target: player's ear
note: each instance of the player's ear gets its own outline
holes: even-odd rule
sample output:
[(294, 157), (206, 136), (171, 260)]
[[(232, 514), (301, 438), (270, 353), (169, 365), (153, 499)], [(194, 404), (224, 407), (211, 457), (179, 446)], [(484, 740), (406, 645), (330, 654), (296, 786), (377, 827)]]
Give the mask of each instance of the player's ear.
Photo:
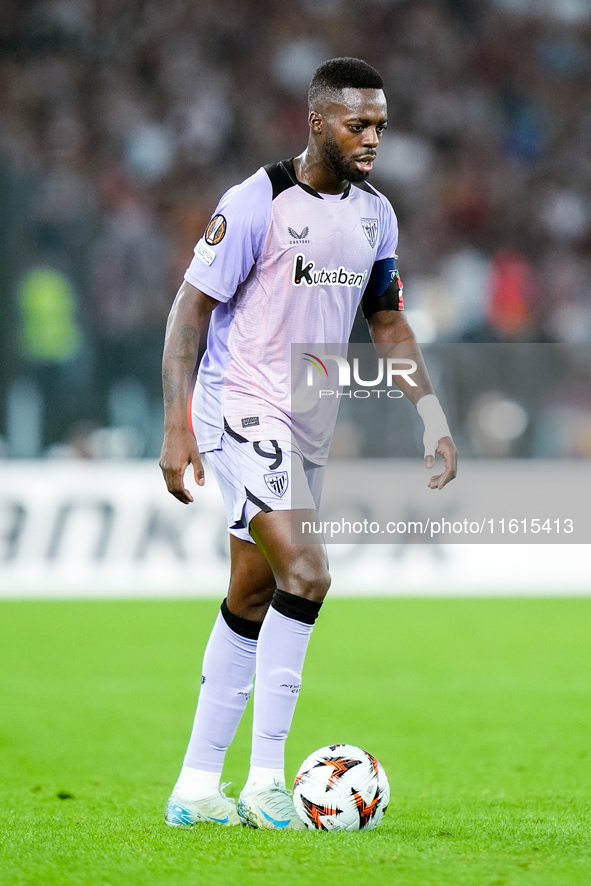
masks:
[(324, 121), (322, 116), (318, 112), (313, 110), (309, 115), (309, 124), (311, 131), (317, 134), (321, 134), (323, 130), (324, 125)]

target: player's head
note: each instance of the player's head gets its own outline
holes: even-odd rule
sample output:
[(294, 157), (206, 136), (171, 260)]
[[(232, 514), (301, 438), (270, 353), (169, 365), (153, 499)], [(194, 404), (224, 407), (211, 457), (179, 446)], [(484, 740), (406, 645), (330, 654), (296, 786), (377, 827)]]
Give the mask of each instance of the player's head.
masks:
[(383, 79), (377, 70), (361, 59), (346, 57), (327, 60), (315, 72), (309, 86), (308, 95), (309, 110), (313, 110), (328, 99), (339, 100), (344, 89), (362, 89), (383, 90)]
[(308, 94), (310, 131), (312, 140), (327, 166), (342, 180), (357, 182), (364, 180), (370, 173), (378, 144), (386, 125), (386, 104), (381, 76), (373, 67), (362, 60), (354, 58), (336, 58), (326, 62), (317, 69), (311, 81)]

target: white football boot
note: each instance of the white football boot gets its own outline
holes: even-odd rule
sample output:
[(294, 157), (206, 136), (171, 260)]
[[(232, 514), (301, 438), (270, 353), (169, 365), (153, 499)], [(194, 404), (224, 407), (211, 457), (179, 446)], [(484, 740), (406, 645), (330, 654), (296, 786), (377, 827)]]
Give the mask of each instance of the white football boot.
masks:
[(235, 800), (226, 796), (223, 790), (228, 785), (224, 784), (216, 793), (209, 797), (194, 801), (189, 801), (180, 797), (174, 790), (166, 805), (165, 812), (165, 823), (171, 827), (188, 828), (193, 827), (198, 824), (207, 822), (220, 825), (237, 825), (242, 823), (237, 813)]
[(291, 795), (287, 788), (275, 780), (272, 786), (259, 789), (244, 789), (240, 795), (237, 807), (238, 814), (243, 824), (255, 828), (278, 830), (294, 829), (299, 830), (306, 830), (306, 826), (297, 814)]

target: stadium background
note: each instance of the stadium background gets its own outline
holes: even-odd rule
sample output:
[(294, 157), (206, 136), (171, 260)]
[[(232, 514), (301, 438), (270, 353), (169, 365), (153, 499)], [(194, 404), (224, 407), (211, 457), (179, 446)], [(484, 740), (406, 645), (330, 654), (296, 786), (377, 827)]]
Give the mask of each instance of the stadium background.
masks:
[[(158, 481), (155, 463), (161, 440), (160, 357), (166, 316), (193, 249), (221, 193), (263, 163), (299, 152), (306, 141), (306, 89), (312, 70), (327, 57), (346, 54), (365, 58), (384, 74), (390, 121), (372, 180), (391, 200), (401, 221), (400, 262), (410, 320), (423, 343), (489, 344), (459, 371), (435, 372), (464, 458), (586, 460), (591, 453), (591, 261), (591, 116), (589, 109), (591, 14), (587, 0), (325, 0), (196, 2), (45, 0), (23, 4), (5, 0), (0, 11), (0, 464), (3, 491), (1, 567), (5, 592), (52, 592), (82, 584), (90, 590), (104, 513), (80, 547), (75, 537), (66, 542), (72, 490), (102, 484), (115, 499)], [(383, 456), (373, 422), (361, 424), (345, 411), (336, 442), (339, 454), (367, 458)], [(417, 549), (397, 560), (410, 566), (398, 589), (408, 590), (418, 570), (421, 590), (433, 590), (442, 563)], [(97, 588), (125, 591), (142, 545), (135, 538), (126, 571), (99, 575)], [(410, 423), (397, 434), (396, 455), (417, 457), (418, 429)], [(147, 524), (175, 561), (174, 523)], [(196, 591), (194, 565), (169, 575), (166, 586)], [(584, 568), (576, 555), (562, 589), (585, 589)], [(551, 573), (531, 551), (520, 562), (530, 577), (532, 561), (554, 582), (564, 571), (564, 557)], [(522, 575), (514, 559), (505, 553), (506, 570), (494, 580), (504, 588), (509, 575), (519, 588)], [(27, 521), (44, 545), (36, 554), (19, 543)], [(467, 566), (467, 560), (449, 573), (448, 591)], [(353, 331), (357, 340), (368, 340), (362, 320)], [(204, 584), (220, 586), (215, 569)], [(86, 550), (85, 571), (75, 557)], [(59, 552), (65, 572), (54, 569)]]

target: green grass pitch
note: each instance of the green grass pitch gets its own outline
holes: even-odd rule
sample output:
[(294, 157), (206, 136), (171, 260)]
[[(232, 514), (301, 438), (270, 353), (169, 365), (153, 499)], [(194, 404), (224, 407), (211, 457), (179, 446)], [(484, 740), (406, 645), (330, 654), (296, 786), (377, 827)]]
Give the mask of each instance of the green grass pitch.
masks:
[[(197, 696), (202, 651), (218, 605), (212, 600), (2, 602), (0, 606), (0, 883), (4, 886), (71, 886), (226, 886), (313, 884), (320, 886), (461, 886), (537, 886), (591, 883), (591, 599), (390, 599), (328, 599), (315, 629), (306, 664), (303, 689), (288, 746), (287, 771), (291, 778), (305, 755), (328, 742), (351, 742), (367, 748), (383, 762), (391, 783), (391, 805), (381, 827), (367, 834), (273, 833), (205, 825), (186, 832), (165, 828), (161, 812), (181, 763)], [(248, 769), (250, 720), (247, 716), (228, 755), (224, 777), (237, 797)]]

